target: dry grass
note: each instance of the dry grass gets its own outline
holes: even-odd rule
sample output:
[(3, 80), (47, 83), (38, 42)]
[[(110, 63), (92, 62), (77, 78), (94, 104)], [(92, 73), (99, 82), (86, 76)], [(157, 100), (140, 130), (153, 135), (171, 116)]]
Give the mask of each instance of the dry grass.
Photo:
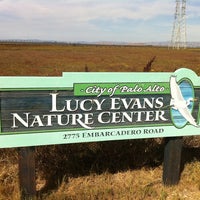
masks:
[[(72, 145), (61, 145), (36, 148), (37, 189), (41, 196), (41, 199), (48, 200), (91, 200), (95, 199), (108, 200), (124, 200), (129, 199), (148, 200), (198, 200), (200, 196), (200, 156), (199, 151), (200, 141), (198, 136), (195, 137), (185, 138), (185, 148), (183, 152), (183, 158), (185, 165), (179, 185), (172, 187), (164, 187), (162, 183), (162, 178), (163, 144), (161, 139), (156, 140), (144, 140), (115, 142), (82, 144)], [(198, 74), (200, 74), (200, 49), (189, 49), (177, 51), (172, 49), (151, 47), (126, 47), (98, 46), (48, 45), (12, 44), (8, 45), (0, 44), (0, 75), (8, 75), (15, 76), (23, 75), (56, 76), (61, 75), (63, 71), (85, 71), (86, 66), (91, 71), (142, 71), (148, 62), (156, 55), (156, 59), (152, 64), (152, 71), (173, 71), (181, 67), (186, 67), (192, 69)], [(16, 148), (7, 150), (2, 149), (0, 159), (0, 200), (19, 200), (18, 170), (18, 156)]]
[(17, 159), (18, 161), (16, 150), (10, 150), (12, 149), (7, 150), (3, 149), (1, 150), (0, 163), (0, 200), (18, 200), (20, 196), (19, 190), (18, 173), (18, 164)]
[[(153, 168), (144, 168), (132, 170), (127, 170), (123, 172), (117, 172), (113, 174), (108, 172), (105, 172), (99, 175), (91, 173), (90, 175), (84, 176), (64, 178), (57, 189), (48, 192), (40, 197), (40, 199), (47, 200), (118, 200), (125, 200), (129, 199), (144, 200), (182, 200), (198, 200), (200, 195), (200, 179), (199, 175), (200, 171), (200, 165), (199, 161), (193, 161), (193, 162), (186, 164), (181, 176), (181, 180), (178, 186), (168, 187), (163, 186), (161, 176), (162, 178), (162, 168), (161, 166)], [(0, 175), (1, 184), (0, 188), (1, 200), (19, 200), (19, 194), (17, 176), (17, 163), (2, 163), (3, 168)], [(43, 180), (39, 180), (38, 185), (42, 183)], [(10, 160), (6, 158), (6, 162)]]
[(6, 45), (0, 44), (0, 57), (1, 75), (37, 75), (54, 76), (61, 75), (63, 71), (84, 71), (86, 66), (92, 71), (143, 71), (143, 69), (149, 61), (155, 56), (157, 56), (152, 66), (152, 71), (173, 71), (181, 67), (186, 67), (195, 70), (198, 74), (200, 70), (200, 49), (172, 50), (173, 49), (154, 47), (132, 47), (94, 46), (48, 45)]
[(129, 170), (125, 172), (120, 172), (112, 174), (106, 172), (100, 175), (92, 174), (89, 176), (80, 177), (76, 178), (70, 178), (67, 184), (64, 180), (58, 189), (58, 190), (52, 192), (51, 194), (43, 196), (44, 199), (53, 200), (67, 200), (65, 199), (76, 200), (82, 199), (87, 200), (100, 200), (104, 199), (111, 200), (128, 200), (126, 199), (134, 200), (132, 199), (139, 200), (181, 200), (198, 200), (200, 196), (200, 177), (196, 175), (200, 173), (200, 163), (197, 161), (186, 165), (184, 170), (182, 174), (181, 180), (178, 186), (167, 187), (163, 186), (161, 178), (162, 176), (162, 167), (159, 167), (151, 169), (147, 169), (143, 168), (139, 170)]

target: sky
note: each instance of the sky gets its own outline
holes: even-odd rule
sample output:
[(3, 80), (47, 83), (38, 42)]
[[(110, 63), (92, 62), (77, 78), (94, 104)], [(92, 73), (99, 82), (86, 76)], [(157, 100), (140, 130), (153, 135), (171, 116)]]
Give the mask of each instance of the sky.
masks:
[[(111, 42), (131, 42), (135, 43), (146, 42), (151, 42), (170, 41), (171, 39), (175, 9), (175, 0), (55, 0), (0, 0), (0, 40), (11, 39), (31, 39), (48, 40), (72, 42), (78, 42), (82, 41), (91, 42), (99, 42), (104, 41)], [(193, 41), (200, 42), (200, 0), (188, 0), (187, 3), (186, 13), (187, 41)]]

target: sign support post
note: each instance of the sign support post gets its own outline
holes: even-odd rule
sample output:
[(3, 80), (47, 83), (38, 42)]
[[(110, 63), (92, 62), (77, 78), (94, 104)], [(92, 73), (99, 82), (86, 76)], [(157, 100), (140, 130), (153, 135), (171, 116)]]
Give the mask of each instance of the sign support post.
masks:
[(23, 147), (19, 149), (19, 178), (20, 186), (21, 200), (31, 200), (36, 199), (36, 189), (35, 170), (35, 148), (33, 147)]
[(63, 73), (62, 77), (0, 77), (0, 148), (10, 148), (19, 147), (19, 172), (21, 191), (23, 199), (30, 199), (36, 196), (35, 169), (34, 146), (81, 143), (151, 138), (167, 138), (164, 153), (163, 176), (163, 183), (166, 185), (173, 185), (177, 184), (180, 178), (181, 157), (182, 145), (182, 137), (187, 136), (200, 135), (200, 78), (191, 69), (179, 69), (174, 72), (165, 73), (161, 72), (132, 73), (128, 72), (124, 73), (90, 72), (79, 72)]
[(163, 173), (163, 181), (164, 185), (169, 186), (178, 184), (179, 180), (180, 180), (181, 162), (181, 156), (183, 140), (182, 137), (174, 137), (172, 138), (165, 138), (165, 145), (164, 154)]

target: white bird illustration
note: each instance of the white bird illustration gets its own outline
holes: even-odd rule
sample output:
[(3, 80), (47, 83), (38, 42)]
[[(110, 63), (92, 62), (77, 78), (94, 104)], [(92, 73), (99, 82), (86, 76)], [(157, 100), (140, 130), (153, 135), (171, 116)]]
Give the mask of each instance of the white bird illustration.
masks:
[(195, 120), (191, 114), (190, 110), (188, 108), (188, 104), (189, 106), (191, 102), (196, 100), (197, 99), (190, 98), (187, 100), (184, 99), (181, 91), (176, 81), (176, 76), (171, 76), (170, 79), (170, 84), (171, 98), (170, 105), (173, 109), (178, 110), (183, 117), (191, 124), (194, 126), (199, 127), (197, 124)]

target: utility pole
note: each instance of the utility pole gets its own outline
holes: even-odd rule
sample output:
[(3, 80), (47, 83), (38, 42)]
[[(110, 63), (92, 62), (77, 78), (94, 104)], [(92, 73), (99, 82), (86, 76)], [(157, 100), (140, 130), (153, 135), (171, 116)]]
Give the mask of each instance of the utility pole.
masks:
[(184, 48), (184, 50), (187, 46), (186, 43), (186, 0), (176, 0), (176, 5), (174, 19), (173, 29), (172, 33), (171, 44), (172, 48), (177, 49)]

